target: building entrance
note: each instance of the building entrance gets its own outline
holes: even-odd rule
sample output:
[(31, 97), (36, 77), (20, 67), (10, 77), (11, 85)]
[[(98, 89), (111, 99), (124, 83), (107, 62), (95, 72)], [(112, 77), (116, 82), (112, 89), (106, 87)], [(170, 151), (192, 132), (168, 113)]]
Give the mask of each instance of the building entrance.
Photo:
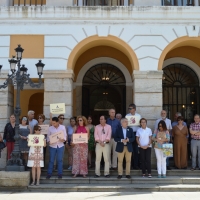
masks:
[(120, 114), (125, 115), (126, 109), (126, 83), (124, 75), (118, 68), (113, 65), (105, 63), (101, 63), (94, 66), (89, 69), (86, 73), (83, 79), (82, 94), (82, 114), (85, 116), (91, 115), (93, 118), (93, 123), (98, 125), (100, 115), (105, 114), (103, 115), (108, 115), (108, 110), (111, 108), (115, 108), (117, 113), (122, 113)]
[(168, 111), (168, 115), (170, 119), (172, 119), (173, 122), (174, 114), (177, 112), (181, 112), (188, 125), (193, 121), (193, 116), (198, 113), (200, 112), (200, 108), (199, 101), (200, 103), (199, 95), (200, 93), (199, 80), (195, 72), (189, 67), (185, 65), (181, 64), (173, 64), (168, 66), (163, 69), (164, 73), (163, 78), (163, 108)]

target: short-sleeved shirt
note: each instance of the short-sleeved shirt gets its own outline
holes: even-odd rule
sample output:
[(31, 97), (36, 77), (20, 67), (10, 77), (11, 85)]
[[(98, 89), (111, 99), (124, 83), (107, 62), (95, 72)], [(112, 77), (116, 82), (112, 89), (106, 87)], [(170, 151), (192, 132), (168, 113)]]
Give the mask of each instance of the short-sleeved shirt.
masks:
[(158, 128), (158, 125), (161, 120), (162, 120), (165, 121), (167, 129), (170, 130), (172, 130), (171, 120), (167, 118), (164, 119), (166, 120), (164, 120), (161, 118), (157, 120), (156, 119), (154, 130), (155, 132)]
[(32, 131), (33, 134), (33, 132), (34, 126), (38, 125), (38, 121), (34, 119), (33, 118), (30, 122), (29, 120), (29, 125)]
[[(162, 149), (162, 144), (161, 144), (157, 142), (155, 142), (154, 148)], [(165, 134), (166, 139), (168, 139), (168, 141), (170, 140), (170, 136), (169, 131), (166, 131)], [(156, 133), (155, 131), (153, 135), (152, 138), (156, 138), (157, 136), (158, 131)], [(169, 143), (167, 142), (165, 142), (165, 143)]]
[(114, 119), (108, 118), (106, 123), (111, 126), (112, 132), (112, 138), (116, 137), (115, 136), (116, 130), (121, 127), (120, 121), (115, 118)]
[[(149, 137), (152, 136), (152, 132), (150, 128), (146, 127), (145, 129), (141, 128), (138, 129), (136, 133), (136, 136), (139, 137), (139, 141), (142, 146), (146, 146), (148, 145), (150, 141), (149, 142)], [(150, 146), (151, 148), (151, 145)]]
[[(137, 132), (137, 130), (141, 127), (139, 126), (128, 126), (132, 128), (133, 132)], [(125, 116), (139, 116), (141, 119), (141, 115), (137, 113), (134, 114), (136, 115), (133, 115), (130, 113)]]
[[(193, 123), (190, 125), (190, 129), (194, 131), (200, 131), (200, 123)], [(200, 139), (200, 135), (197, 135), (191, 134), (191, 138), (194, 139)]]

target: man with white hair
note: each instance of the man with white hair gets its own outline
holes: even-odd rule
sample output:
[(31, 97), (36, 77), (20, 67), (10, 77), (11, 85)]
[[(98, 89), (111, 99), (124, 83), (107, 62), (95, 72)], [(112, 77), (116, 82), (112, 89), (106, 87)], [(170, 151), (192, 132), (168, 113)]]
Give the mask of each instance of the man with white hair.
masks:
[(27, 116), (28, 114), (28, 119), (29, 125), (32, 131), (33, 134), (33, 129), (35, 125), (38, 125), (38, 121), (34, 119), (34, 114), (36, 113), (32, 110), (29, 110)]
[[(167, 111), (166, 110), (162, 110), (161, 113), (161, 118), (157, 119), (155, 123), (155, 127), (154, 130), (155, 128), (154, 132), (157, 132), (159, 122), (162, 120), (165, 121), (166, 125), (168, 131), (171, 132), (172, 129), (171, 120), (167, 118)], [(170, 170), (171, 170), (170, 166), (169, 165), (169, 156), (166, 160), (167, 165), (167, 169)]]

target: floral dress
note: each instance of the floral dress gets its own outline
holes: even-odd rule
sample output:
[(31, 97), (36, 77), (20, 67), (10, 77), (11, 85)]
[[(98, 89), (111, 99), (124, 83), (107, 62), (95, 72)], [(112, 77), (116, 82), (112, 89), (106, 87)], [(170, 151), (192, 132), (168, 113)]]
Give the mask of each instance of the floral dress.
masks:
[(88, 143), (88, 150), (91, 151), (95, 151), (95, 147), (94, 143), (95, 145), (94, 132), (94, 126), (92, 126), (92, 128), (90, 130), (90, 137)]
[[(87, 160), (88, 156), (88, 144), (86, 143), (81, 143), (79, 144), (75, 144), (74, 148), (73, 149), (73, 159), (72, 174), (77, 174), (84, 175), (88, 174)], [(87, 131), (85, 127), (83, 126), (78, 126), (77, 129), (76, 133), (80, 133), (87, 134)]]

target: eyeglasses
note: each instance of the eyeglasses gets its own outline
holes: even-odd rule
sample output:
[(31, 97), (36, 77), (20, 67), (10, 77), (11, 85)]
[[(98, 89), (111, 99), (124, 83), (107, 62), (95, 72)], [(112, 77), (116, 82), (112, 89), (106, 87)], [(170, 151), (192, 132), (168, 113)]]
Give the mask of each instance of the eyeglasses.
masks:
[(102, 131), (104, 135), (105, 133), (105, 131), (103, 127)]
[(80, 121), (84, 121), (81, 119), (77, 120)]
[(42, 117), (40, 117), (37, 119), (42, 119)]
[(128, 110), (132, 110), (134, 108), (129, 107)]
[(66, 118), (60, 118), (58, 119), (64, 120)]
[(41, 131), (41, 129), (39, 129), (36, 131)]

